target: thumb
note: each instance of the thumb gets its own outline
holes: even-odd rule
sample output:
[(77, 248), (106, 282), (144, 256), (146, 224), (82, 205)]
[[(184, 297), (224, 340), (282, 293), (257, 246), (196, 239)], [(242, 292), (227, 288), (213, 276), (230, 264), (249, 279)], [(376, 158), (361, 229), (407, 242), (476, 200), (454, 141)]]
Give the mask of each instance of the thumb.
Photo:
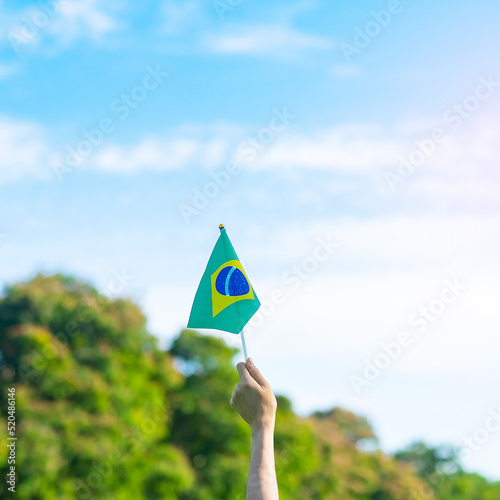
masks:
[(266, 380), (262, 375), (253, 362), (252, 358), (248, 358), (245, 365), (248, 371), (254, 380), (264, 389), (267, 385), (268, 387), (268, 382)]

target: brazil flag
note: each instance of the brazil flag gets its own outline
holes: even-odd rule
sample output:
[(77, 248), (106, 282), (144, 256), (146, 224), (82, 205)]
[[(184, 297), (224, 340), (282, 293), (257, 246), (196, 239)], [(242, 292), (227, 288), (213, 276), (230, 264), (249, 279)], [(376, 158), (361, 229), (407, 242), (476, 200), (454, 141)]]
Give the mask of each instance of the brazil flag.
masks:
[(245, 325), (260, 307), (260, 303), (253, 289), (223, 226), (221, 226), (221, 233), (211, 255), (196, 294), (188, 323), (188, 328), (205, 328), (221, 330), (237, 334), (242, 330)]

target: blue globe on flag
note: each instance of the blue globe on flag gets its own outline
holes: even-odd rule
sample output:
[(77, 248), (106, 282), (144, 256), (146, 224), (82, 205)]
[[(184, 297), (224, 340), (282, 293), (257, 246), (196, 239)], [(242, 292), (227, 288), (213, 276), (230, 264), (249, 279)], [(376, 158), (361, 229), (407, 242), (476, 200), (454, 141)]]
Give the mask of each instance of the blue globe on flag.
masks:
[(225, 296), (240, 296), (248, 294), (250, 290), (249, 284), (245, 276), (241, 271), (241, 270), (234, 266), (227, 266), (220, 271), (215, 282), (215, 287), (218, 293)]

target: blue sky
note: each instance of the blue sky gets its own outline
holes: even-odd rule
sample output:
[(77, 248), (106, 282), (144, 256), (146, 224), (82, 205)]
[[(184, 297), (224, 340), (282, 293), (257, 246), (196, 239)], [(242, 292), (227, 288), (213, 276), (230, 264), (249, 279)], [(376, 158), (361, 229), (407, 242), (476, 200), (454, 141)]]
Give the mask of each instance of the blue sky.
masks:
[[(476, 436), (465, 467), (499, 479), (500, 426), (481, 442), (490, 413), (499, 407), (498, 390), (500, 205), (498, 195), (499, 68), (498, 60), (500, 4), (493, 1), (309, 1), (256, 3), (245, 0), (219, 15), (214, 2), (164, 0), (137, 4), (126, 1), (67, 0), (56, 2), (0, 2), (0, 195), (4, 208), (0, 223), (0, 257), (3, 263), (2, 283), (26, 279), (38, 271), (64, 271), (92, 281), (105, 294), (132, 296), (148, 313), (151, 330), (166, 344), (185, 326), (194, 293), (218, 234), (218, 224), (223, 222), (266, 310), (249, 329), (248, 349), (277, 392), (288, 394), (301, 414), (339, 404), (370, 417), (386, 451), (396, 449), (417, 438), (459, 444), (467, 436)], [(382, 346), (394, 341), (405, 330), (413, 339), (359, 395), (351, 382), (375, 359), (384, 360)], [(410, 320), (431, 304), (436, 313), (420, 334)], [(439, 301), (448, 280), (466, 288), (449, 305)], [(329, 240), (338, 244), (325, 261), (316, 259), (318, 245)], [(285, 297), (279, 305), (271, 301), (276, 289)], [(237, 336), (219, 334), (229, 342), (239, 346)], [(68, 152), (81, 152), (73, 166)], [(117, 288), (116, 274), (128, 277)]]

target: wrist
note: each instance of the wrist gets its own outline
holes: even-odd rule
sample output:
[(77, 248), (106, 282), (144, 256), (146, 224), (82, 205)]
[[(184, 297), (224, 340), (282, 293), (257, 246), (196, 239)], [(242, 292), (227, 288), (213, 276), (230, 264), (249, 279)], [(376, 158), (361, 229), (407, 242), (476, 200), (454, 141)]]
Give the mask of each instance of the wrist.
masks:
[(267, 433), (269, 432), (274, 433), (275, 421), (275, 416), (269, 418), (260, 420), (254, 423), (251, 427), (252, 436), (261, 433)]

